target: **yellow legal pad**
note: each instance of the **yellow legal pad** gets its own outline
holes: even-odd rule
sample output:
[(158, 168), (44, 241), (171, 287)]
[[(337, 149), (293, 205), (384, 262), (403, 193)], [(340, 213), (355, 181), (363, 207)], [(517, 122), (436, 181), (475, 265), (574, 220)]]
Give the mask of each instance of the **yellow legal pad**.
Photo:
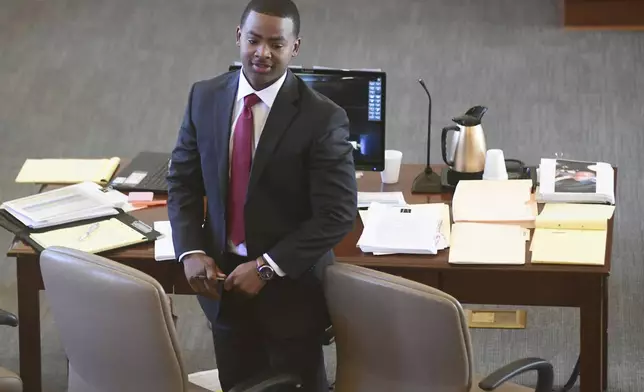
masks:
[(55, 184), (73, 184), (88, 181), (104, 185), (109, 182), (120, 163), (120, 158), (115, 157), (108, 159), (27, 159), (16, 178), (15, 182), (20, 183)]
[(532, 258), (532, 263), (559, 264), (604, 265), (606, 249), (608, 220), (612, 217), (615, 207), (610, 205), (576, 204), (560, 203), (562, 204), (546, 204), (535, 222), (535, 229), (531, 244)]
[(91, 253), (98, 253), (140, 243), (146, 242), (147, 238), (142, 234), (126, 224), (115, 218), (111, 219), (89, 224), (31, 234), (30, 237), (41, 246), (45, 248), (52, 246), (61, 246), (79, 250)]

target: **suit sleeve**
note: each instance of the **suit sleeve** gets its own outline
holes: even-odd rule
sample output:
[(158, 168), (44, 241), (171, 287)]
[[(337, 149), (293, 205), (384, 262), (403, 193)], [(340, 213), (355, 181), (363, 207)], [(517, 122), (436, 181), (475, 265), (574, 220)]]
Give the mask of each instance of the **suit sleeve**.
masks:
[(204, 197), (205, 193), (201, 169), (201, 162), (198, 147), (196, 131), (192, 118), (192, 108), (195, 85), (191, 89), (184, 117), (180, 128), (177, 142), (172, 152), (171, 161), (167, 177), (168, 187), (168, 213), (171, 224), (173, 241), (176, 255), (181, 255), (187, 252), (204, 249), (204, 240), (202, 227), (204, 220)]
[(297, 230), (277, 243), (267, 254), (289, 277), (296, 278), (311, 268), (323, 255), (331, 250), (351, 231), (357, 215), (357, 188), (352, 146), (349, 142), (349, 121), (345, 111), (338, 108), (331, 117), (325, 132), (314, 143), (310, 152), (309, 182), (312, 217)]

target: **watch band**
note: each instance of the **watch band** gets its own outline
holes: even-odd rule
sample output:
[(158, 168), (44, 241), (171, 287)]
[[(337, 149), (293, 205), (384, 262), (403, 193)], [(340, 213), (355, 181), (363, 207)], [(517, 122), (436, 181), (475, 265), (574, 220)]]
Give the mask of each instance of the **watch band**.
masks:
[[(256, 259), (256, 271), (261, 280), (267, 281), (272, 279), (275, 277), (276, 273), (275, 271), (269, 263), (267, 263), (263, 256), (261, 256)], [(271, 272), (266, 277), (262, 272), (262, 270), (268, 270)], [(260, 261), (261, 258), (261, 263)]]

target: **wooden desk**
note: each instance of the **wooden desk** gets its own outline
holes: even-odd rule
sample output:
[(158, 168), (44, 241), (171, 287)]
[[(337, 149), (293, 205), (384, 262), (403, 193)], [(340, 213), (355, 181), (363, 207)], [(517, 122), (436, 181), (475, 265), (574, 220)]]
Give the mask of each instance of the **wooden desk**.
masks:
[[(362, 229), (362, 223), (358, 218), (355, 228), (335, 249), (339, 261), (373, 268), (415, 280), (446, 291), (463, 303), (480, 304), (580, 307), (582, 392), (598, 392), (606, 388), (608, 278), (610, 270), (610, 257), (612, 245), (612, 219), (610, 223), (605, 267), (531, 265), (529, 261), (525, 266), (453, 266), (448, 264), (448, 251), (441, 251), (437, 256), (374, 256), (362, 254), (355, 245)], [(20, 367), (25, 392), (42, 391), (39, 291), (44, 289), (37, 255), (32, 249), (17, 241), (9, 249), (8, 256), (17, 258)], [(149, 274), (159, 281), (168, 293), (181, 294), (194, 294), (185, 279), (181, 265), (170, 262), (154, 262), (153, 245), (146, 244), (103, 254), (108, 258), (121, 262)], [(403, 191), (408, 203), (451, 202), (451, 194), (427, 195), (411, 195), (410, 188), (413, 177), (423, 169), (423, 165), (404, 165), (401, 171), (400, 183), (391, 185), (381, 185), (379, 173), (366, 173), (358, 182), (360, 191)], [(132, 212), (136, 217), (150, 224), (157, 220), (167, 220), (167, 211), (164, 206)]]

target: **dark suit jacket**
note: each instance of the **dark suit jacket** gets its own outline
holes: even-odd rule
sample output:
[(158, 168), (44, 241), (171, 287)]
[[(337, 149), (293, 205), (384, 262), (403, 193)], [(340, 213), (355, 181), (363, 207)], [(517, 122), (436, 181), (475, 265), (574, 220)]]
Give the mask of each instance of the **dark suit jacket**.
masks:
[[(269, 114), (254, 156), (245, 208), (246, 244), (249, 258), (255, 259), (266, 252), (288, 276), (268, 283), (259, 295), (270, 305), (285, 308), (283, 316), (289, 318), (296, 316), (291, 312), (303, 312), (302, 306), (317, 306), (306, 301), (319, 302), (321, 291), (316, 267), (333, 262), (332, 248), (351, 230), (357, 214), (357, 193), (348, 118), (344, 110), (325, 97), (317, 93), (289, 71)], [(236, 265), (225, 265), (222, 256), (227, 250), (226, 212), (229, 177), (229, 145), (233, 111), (240, 71), (234, 71), (193, 85), (176, 146), (173, 151), (168, 177), (169, 191), (168, 206), (176, 255), (192, 250), (203, 250), (216, 261), (224, 273), (230, 273)], [(207, 196), (207, 214), (204, 222), (203, 196)], [(315, 301), (305, 293), (314, 294)], [(307, 317), (305, 310), (301, 317)]]

